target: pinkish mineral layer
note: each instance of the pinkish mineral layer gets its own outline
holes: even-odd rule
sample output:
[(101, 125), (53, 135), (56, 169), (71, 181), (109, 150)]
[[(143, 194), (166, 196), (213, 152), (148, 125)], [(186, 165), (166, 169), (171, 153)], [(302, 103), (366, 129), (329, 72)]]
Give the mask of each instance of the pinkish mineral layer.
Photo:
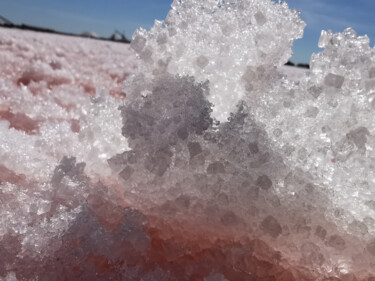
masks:
[(375, 107), (375, 56), (366, 36), (358, 37), (351, 28), (337, 34), (323, 31), (319, 44), (325, 50), (311, 57), (311, 71), (288, 77), (282, 65), (290, 58), (292, 42), (302, 36), (304, 25), (296, 11), (290, 11), (286, 3), (275, 3), (269, 0), (175, 0), (165, 22), (156, 21), (151, 31), (140, 29), (134, 34), (131, 46), (137, 56), (126, 45), (20, 31), (0, 29), (0, 276), (1, 280), (108, 280), (233, 281), (250, 280), (289, 281), (318, 280), (375, 281), (375, 161), (375, 123), (372, 118)]

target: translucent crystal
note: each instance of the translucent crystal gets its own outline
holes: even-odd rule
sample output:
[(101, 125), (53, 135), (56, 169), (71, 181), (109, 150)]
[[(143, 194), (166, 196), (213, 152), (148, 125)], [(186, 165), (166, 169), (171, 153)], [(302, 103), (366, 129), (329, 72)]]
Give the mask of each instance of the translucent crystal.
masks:
[[(245, 92), (245, 83), (241, 80), (249, 68), (255, 68), (260, 65), (265, 69), (283, 65), (291, 55), (291, 47), (294, 40), (302, 36), (304, 24), (296, 11), (291, 11), (285, 3), (277, 4), (271, 1), (237, 1), (233, 2), (223, 1), (181, 1), (175, 0), (172, 4), (172, 8), (165, 21), (156, 21), (150, 32), (140, 28), (133, 36), (132, 47), (138, 55), (142, 62), (139, 67), (141, 75), (147, 79), (140, 79), (141, 84), (137, 90), (141, 92), (152, 88), (151, 84), (144, 82), (166, 73), (194, 76), (197, 82), (209, 81), (210, 89), (209, 101), (214, 102), (213, 116), (220, 121), (225, 121)], [(129, 84), (130, 88), (133, 83), (133, 79)]]

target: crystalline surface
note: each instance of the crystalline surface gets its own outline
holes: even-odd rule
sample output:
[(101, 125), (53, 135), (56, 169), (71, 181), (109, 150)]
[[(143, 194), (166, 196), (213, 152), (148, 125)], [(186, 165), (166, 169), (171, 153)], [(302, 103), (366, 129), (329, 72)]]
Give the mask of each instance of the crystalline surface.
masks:
[[(139, 91), (146, 93), (152, 89), (152, 84), (146, 83), (156, 76), (166, 73), (194, 76), (197, 82), (209, 81), (211, 95), (207, 98), (216, 105), (213, 109), (213, 116), (220, 121), (225, 121), (243, 95), (245, 87), (257, 87), (253, 83), (262, 76), (272, 75), (274, 67), (286, 63), (291, 54), (291, 47), (294, 40), (301, 37), (304, 25), (297, 12), (290, 11), (285, 3), (278, 5), (270, 1), (224, 1), (211, 0), (207, 1), (176, 1), (172, 2), (172, 8), (165, 21), (156, 21), (154, 27), (148, 32), (142, 29), (137, 30), (133, 36), (132, 47), (142, 61), (139, 75), (136, 79), (142, 81)], [(265, 71), (257, 71), (258, 67)]]
[[(375, 107), (375, 73), (374, 52), (367, 37), (357, 36), (351, 28), (339, 34), (323, 31), (318, 45), (325, 50), (312, 56), (310, 70), (297, 73), (281, 65), (290, 57), (292, 42), (301, 36), (304, 26), (297, 12), (289, 10), (287, 4), (263, 0), (210, 1), (204, 0), (175, 0), (166, 21), (158, 22), (149, 32), (141, 29), (136, 32), (131, 45), (139, 60), (136, 72), (134, 58), (127, 46), (80, 39), (0, 29), (0, 100), (0, 280), (262, 280), (375, 280), (375, 214), (374, 169), (375, 129), (372, 114)], [(124, 81), (126, 98), (120, 86)]]

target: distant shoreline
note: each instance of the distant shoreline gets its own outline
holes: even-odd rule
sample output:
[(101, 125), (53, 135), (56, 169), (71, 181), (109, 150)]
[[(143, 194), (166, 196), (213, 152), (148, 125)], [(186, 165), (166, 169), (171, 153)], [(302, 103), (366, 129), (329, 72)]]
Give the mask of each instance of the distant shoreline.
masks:
[(87, 38), (99, 40), (115, 42), (120, 43), (124, 43), (129, 44), (130, 40), (123, 36), (123, 38), (117, 40), (112, 37), (114, 37), (113, 35), (109, 38), (97, 36), (91, 36), (87, 35), (70, 33), (66, 32), (57, 31), (53, 29), (39, 27), (25, 24), (14, 24), (4, 23), (6, 24), (1, 24), (0, 27), (10, 28), (24, 30), (34, 31), (38, 32), (54, 34), (70, 36), (77, 37)]

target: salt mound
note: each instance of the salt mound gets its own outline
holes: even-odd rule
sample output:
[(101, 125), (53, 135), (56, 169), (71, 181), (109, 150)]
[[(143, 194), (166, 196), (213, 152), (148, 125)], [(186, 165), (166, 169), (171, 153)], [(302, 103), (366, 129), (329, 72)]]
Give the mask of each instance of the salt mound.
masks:
[(142, 62), (139, 69), (140, 91), (147, 95), (153, 86), (145, 81), (152, 81), (152, 77), (167, 73), (194, 76), (197, 82), (209, 81), (211, 94), (208, 99), (215, 104), (213, 111), (213, 117), (224, 122), (231, 112), (235, 111), (236, 104), (243, 97), (244, 89), (247, 85), (243, 81), (254, 79), (251, 75), (253, 70), (260, 66), (269, 71), (275, 67), (285, 64), (292, 54), (291, 49), (293, 41), (301, 37), (305, 24), (300, 18), (297, 12), (289, 10), (286, 3), (276, 4), (271, 1), (241, 1), (229, 2), (212, 0), (214, 1), (173, 1), (172, 8), (165, 21), (157, 21), (150, 31), (140, 29), (135, 32), (131, 45)]
[[(138, 71), (125, 81), (125, 101), (111, 97), (107, 91), (99, 91), (91, 98), (79, 84), (78, 74), (60, 62), (47, 65), (38, 58), (24, 71), (7, 72), (0, 84), (4, 106), (1, 110), (0, 175), (1, 224), (0, 233), (0, 276), (5, 280), (315, 280), (374, 280), (375, 237), (373, 176), (374, 124), (371, 117), (374, 104), (374, 56), (367, 37), (358, 36), (350, 28), (338, 34), (323, 31), (319, 44), (325, 51), (312, 56), (311, 71), (302, 74), (299, 82), (284, 75), (282, 65), (290, 56), (292, 42), (301, 36), (304, 26), (297, 12), (289, 10), (287, 4), (266, 0), (208, 1), (202, 0), (180, 1), (175, 0), (166, 21), (159, 22), (148, 32), (142, 29), (136, 31), (131, 45), (139, 59)], [(13, 40), (4, 39), (8, 33), (1, 31), (0, 46), (3, 53), (22, 51), (26, 62), (39, 53), (32, 46), (22, 49), (23, 36), (12, 32)], [(90, 60), (114, 47), (108, 44), (100, 51), (88, 44), (77, 52)], [(9, 55), (2, 58), (9, 69), (15, 57)], [(103, 79), (102, 86), (113, 84)]]

